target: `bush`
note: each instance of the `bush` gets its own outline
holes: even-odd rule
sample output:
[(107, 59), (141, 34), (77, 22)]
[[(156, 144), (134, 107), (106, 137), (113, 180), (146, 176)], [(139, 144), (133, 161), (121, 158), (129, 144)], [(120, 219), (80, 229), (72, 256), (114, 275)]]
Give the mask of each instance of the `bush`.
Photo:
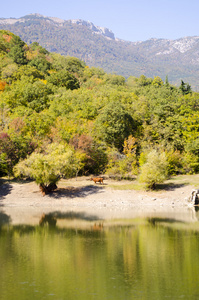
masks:
[(181, 153), (178, 151), (171, 151), (167, 153), (167, 157), (168, 165), (167, 170), (169, 175), (176, 175), (184, 173), (183, 166), (183, 161)]
[(14, 169), (14, 173), (16, 177), (22, 176), (26, 176), (32, 178), (39, 184), (41, 189), (46, 192), (53, 187), (55, 187), (56, 183), (63, 177), (71, 177), (75, 175), (78, 168), (80, 162), (72, 149), (68, 145), (60, 144), (55, 144), (55, 143), (48, 146), (45, 153), (38, 153), (34, 152), (26, 159), (17, 164)]
[(183, 158), (183, 167), (184, 173), (193, 174), (195, 174), (199, 173), (199, 160), (198, 155), (192, 154), (194, 153), (186, 152), (185, 151)]
[(146, 187), (146, 188), (153, 189), (156, 187), (156, 184), (161, 183), (168, 178), (167, 171), (168, 162), (167, 161), (166, 155), (164, 152), (160, 153), (156, 150), (153, 150), (147, 154), (147, 161), (141, 166), (140, 171), (139, 182), (144, 183)]

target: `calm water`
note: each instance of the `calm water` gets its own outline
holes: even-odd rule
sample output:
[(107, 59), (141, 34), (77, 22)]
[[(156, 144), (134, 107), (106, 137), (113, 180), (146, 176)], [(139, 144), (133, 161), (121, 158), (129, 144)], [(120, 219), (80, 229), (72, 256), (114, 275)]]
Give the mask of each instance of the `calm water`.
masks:
[(147, 299), (199, 299), (199, 224), (196, 216), (191, 222), (169, 218), (156, 217), (119, 220), (96, 220), (87, 217), (83, 214), (57, 213), (50, 213), (39, 217), (35, 224), (14, 224), (11, 217), (2, 209), (0, 213), (0, 300), (47, 299), (65, 299), (69, 300), (80, 299), (110, 300)]

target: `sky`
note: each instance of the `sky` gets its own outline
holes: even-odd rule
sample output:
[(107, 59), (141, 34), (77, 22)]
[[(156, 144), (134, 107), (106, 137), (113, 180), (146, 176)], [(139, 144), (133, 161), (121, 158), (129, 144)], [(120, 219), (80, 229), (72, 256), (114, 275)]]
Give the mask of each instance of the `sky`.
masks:
[(137, 41), (144, 41), (153, 38), (176, 39), (188, 36), (199, 36), (199, 1), (197, 0), (140, 0), (53, 0), (35, 0), (31, 1), (23, 0), (9, 0), (9, 6), (5, 1), (1, 5), (0, 18), (19, 18), (31, 13), (37, 13), (51, 17), (57, 17), (65, 20), (74, 19), (80, 19), (90, 21), (96, 25), (110, 29), (115, 35), (115, 37), (128, 41), (136, 42)]

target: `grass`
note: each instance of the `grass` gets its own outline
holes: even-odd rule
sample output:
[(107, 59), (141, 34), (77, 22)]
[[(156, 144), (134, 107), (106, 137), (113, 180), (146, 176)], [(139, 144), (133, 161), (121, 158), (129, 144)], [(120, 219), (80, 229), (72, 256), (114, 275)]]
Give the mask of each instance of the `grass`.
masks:
[[(155, 190), (156, 191), (167, 190), (173, 187), (188, 185), (191, 185), (195, 187), (195, 188), (199, 188), (199, 174), (196, 174), (192, 175), (180, 175), (174, 176), (167, 180), (162, 184), (158, 184)], [(116, 182), (112, 184), (109, 184), (110, 187), (117, 190), (135, 190), (139, 191), (141, 190), (145, 190), (145, 187), (143, 183), (139, 183), (136, 179), (133, 183), (132, 181), (130, 182), (126, 180), (122, 180), (118, 186), (118, 183)]]
[(192, 175), (180, 175), (172, 177), (168, 180), (165, 182), (169, 184), (170, 183), (177, 184), (175, 183), (187, 185), (192, 185), (197, 188), (199, 188), (199, 174), (196, 174)]
[[(168, 190), (172, 188), (188, 185), (190, 185), (194, 187), (195, 188), (199, 188), (199, 174), (196, 174), (192, 175), (182, 175), (174, 176), (167, 180), (162, 184), (158, 184), (155, 190), (154, 191)], [(137, 179), (131, 180), (117, 180), (109, 179), (111, 180), (107, 183), (106, 179), (104, 185), (99, 185), (99, 187), (110, 187), (116, 190), (134, 190), (141, 191), (146, 190), (144, 185), (143, 183), (139, 183)], [(67, 183), (67, 186), (81, 186), (88, 185), (92, 184), (89, 179), (90, 178), (84, 177), (78, 177), (77, 180), (75, 178), (68, 180), (66, 180), (62, 179), (59, 183), (59, 187), (65, 186)], [(20, 181), (13, 178), (7, 179), (9, 178), (5, 177), (0, 179), (0, 187), (2, 184), (9, 183), (17, 182), (19, 183)], [(21, 183), (23, 182), (25, 181), (21, 181)]]
[(116, 181), (115, 185), (113, 182), (113, 184), (109, 184), (108, 186), (114, 189), (119, 190), (142, 190), (144, 189), (144, 185), (139, 183), (138, 181), (133, 182), (129, 183), (125, 181), (123, 184), (122, 181), (120, 185), (118, 185)]

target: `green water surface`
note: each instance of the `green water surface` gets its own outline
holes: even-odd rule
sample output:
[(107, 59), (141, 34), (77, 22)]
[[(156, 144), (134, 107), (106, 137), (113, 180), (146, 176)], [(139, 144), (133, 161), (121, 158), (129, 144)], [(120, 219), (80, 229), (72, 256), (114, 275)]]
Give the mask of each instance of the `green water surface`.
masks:
[(90, 222), (86, 228), (65, 226), (59, 227), (56, 219), (52, 218), (39, 225), (13, 225), (8, 216), (0, 214), (0, 300), (47, 299), (88, 300), (147, 299), (199, 299), (199, 233), (198, 229), (181, 226), (182, 221), (177, 227), (175, 221), (168, 219), (155, 219), (129, 220), (121, 225), (117, 223), (106, 225), (106, 221), (100, 222)]

